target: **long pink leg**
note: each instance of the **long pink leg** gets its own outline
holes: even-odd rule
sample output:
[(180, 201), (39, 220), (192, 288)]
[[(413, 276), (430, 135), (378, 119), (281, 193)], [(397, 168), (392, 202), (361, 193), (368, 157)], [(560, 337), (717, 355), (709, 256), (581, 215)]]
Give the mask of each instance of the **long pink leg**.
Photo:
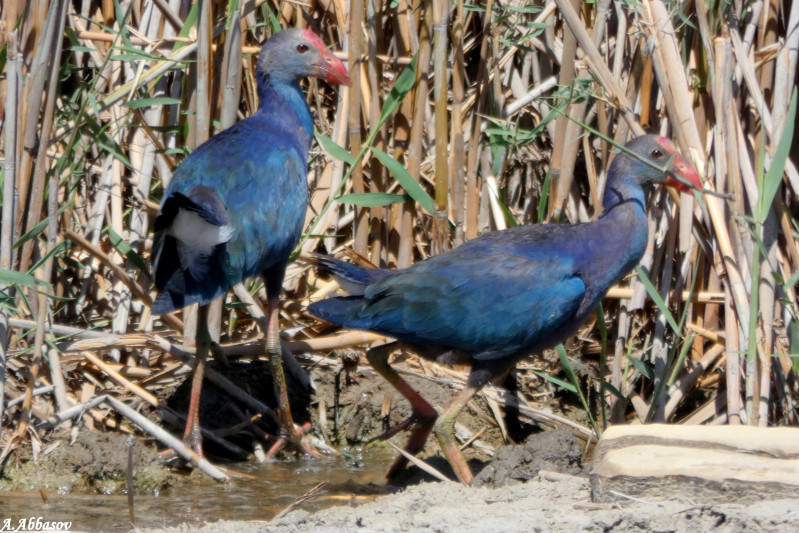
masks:
[(461, 392), (440, 417), (434, 426), (433, 431), (443, 452), (459, 480), (464, 484), (468, 485), (474, 477), (463, 456), (455, 436), (455, 421), (459, 412), (463, 409), (479, 390), (479, 388), (469, 385)]
[(512, 357), (493, 361), (487, 361), (475, 360), (470, 373), (466, 388), (462, 391), (439, 418), (433, 430), (441, 448), (459, 480), (464, 484), (468, 485), (472, 481), (473, 476), (462, 454), (458, 443), (455, 437), (455, 422), (458, 415), (468, 403), (486, 384), (490, 380), (505, 374), (514, 366), (515, 361)]
[(200, 305), (198, 311), (198, 325), (195, 343), (196, 350), (190, 399), (186, 425), (183, 437), (185, 443), (193, 448), (199, 456), (203, 457), (201, 431), (199, 421), (199, 410), (202, 386), (207, 356), (212, 342), (208, 328), (208, 311), (207, 306)]
[[(399, 430), (413, 424), (417, 426), (412, 431), (405, 448), (406, 452), (412, 455), (419, 453), (423, 448), (438, 416), (437, 411), (413, 389), (407, 383), (388, 363), (388, 358), (397, 344), (391, 343), (370, 349), (365, 356), (373, 368), (382, 376), (410, 402), (413, 414), (411, 418), (385, 433), (382, 437), (388, 437), (394, 434)], [(408, 462), (404, 455), (399, 455), (394, 461), (385, 475), (390, 478), (402, 469)]]

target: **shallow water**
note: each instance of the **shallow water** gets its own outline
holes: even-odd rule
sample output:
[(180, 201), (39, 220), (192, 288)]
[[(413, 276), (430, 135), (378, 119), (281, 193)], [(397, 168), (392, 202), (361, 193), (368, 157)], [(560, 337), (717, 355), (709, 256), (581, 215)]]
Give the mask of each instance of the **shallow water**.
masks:
[[(224, 519), (267, 521), (322, 481), (328, 482), (316, 496), (301, 504), (299, 508), (311, 511), (340, 504), (353, 504), (373, 499), (375, 495), (386, 492), (383, 476), (392, 456), (377, 451), (366, 453), (357, 452), (352, 459), (307, 459), (267, 464), (250, 463), (229, 465), (234, 470), (252, 478), (236, 478), (229, 486), (206, 479), (190, 482), (166, 490), (158, 495), (137, 495), (134, 501), (136, 527), (166, 527), (186, 522), (196, 524)], [(8, 531), (9, 527), (4, 528), (4, 520), (10, 520), (10, 531), (18, 527), (20, 520), (38, 519), (42, 522), (72, 522), (69, 531), (128, 531), (132, 529), (129, 516), (127, 495), (110, 495), (48, 494), (49, 502), (44, 503), (38, 493), (4, 494), (0, 499), (0, 531)]]

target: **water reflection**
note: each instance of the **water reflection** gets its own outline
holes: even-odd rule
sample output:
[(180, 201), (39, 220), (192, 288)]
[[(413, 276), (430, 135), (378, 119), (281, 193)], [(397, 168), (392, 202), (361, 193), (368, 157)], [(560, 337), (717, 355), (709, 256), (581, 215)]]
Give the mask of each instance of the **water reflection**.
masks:
[[(319, 460), (307, 459), (263, 465), (251, 463), (230, 465), (237, 471), (251, 477), (237, 479), (230, 485), (222, 485), (207, 479), (199, 479), (165, 491), (157, 496), (137, 495), (135, 499), (136, 526), (141, 527), (161, 527), (172, 526), (185, 522), (200, 524), (222, 519), (267, 521), (322, 481), (327, 482), (317, 496), (301, 504), (300, 508), (310, 511), (341, 504), (358, 503), (385, 492), (383, 476), (392, 455), (377, 451), (356, 455), (354, 459)], [(49, 494), (49, 502), (45, 504), (37, 493), (0, 493), (0, 529), (5, 519), (10, 519), (12, 527), (16, 528), (19, 520), (32, 518), (50, 522), (72, 522), (71, 531), (129, 531), (131, 527), (128, 515), (128, 504), (126, 495), (107, 495)]]

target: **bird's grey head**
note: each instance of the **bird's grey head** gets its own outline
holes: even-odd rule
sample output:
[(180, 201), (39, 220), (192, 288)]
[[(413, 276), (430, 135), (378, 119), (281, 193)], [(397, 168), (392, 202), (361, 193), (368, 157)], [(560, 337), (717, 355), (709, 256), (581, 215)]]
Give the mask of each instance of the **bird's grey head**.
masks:
[(274, 82), (279, 81), (290, 83), (295, 83), (305, 77), (312, 76), (321, 78), (333, 83), (349, 85), (350, 81), (344, 64), (329, 51), (320, 37), (310, 30), (294, 29), (286, 29), (271, 36), (263, 45), (257, 64), (257, 75), (260, 80), (270, 79)]
[(634, 180), (643, 185), (664, 183), (686, 192), (690, 191), (691, 187), (674, 177), (678, 177), (696, 187), (701, 189), (701, 183), (696, 172), (691, 166), (679, 153), (675, 144), (670, 139), (653, 135), (643, 135), (633, 139), (626, 144), (624, 148), (633, 154), (622, 151), (615, 158), (611, 166), (610, 172), (624, 176)]

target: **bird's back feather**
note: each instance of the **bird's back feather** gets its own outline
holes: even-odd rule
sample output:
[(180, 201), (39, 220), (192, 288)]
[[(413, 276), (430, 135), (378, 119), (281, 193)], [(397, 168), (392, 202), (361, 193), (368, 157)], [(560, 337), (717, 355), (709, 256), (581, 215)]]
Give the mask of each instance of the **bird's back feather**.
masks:
[[(486, 360), (525, 355), (551, 346), (568, 338), (594, 309), (598, 300), (640, 257), (646, 243), (646, 225), (627, 223), (626, 217), (638, 217), (634, 207), (624, 205), (620, 211), (590, 224), (524, 226), (486, 234), (451, 251), (418, 263), (407, 269), (394, 271), (366, 269), (332, 260), (326, 261), (326, 268), (364, 286), (363, 295), (329, 299), (310, 305), (309, 312), (344, 327), (375, 331), (409, 342), (471, 352), (476, 359)], [(612, 232), (622, 244), (619, 248), (603, 252), (604, 237)]]
[[(299, 240), (307, 202), (306, 162), (309, 138), (273, 133), (265, 117), (255, 115), (214, 136), (192, 153), (177, 169), (167, 189), (164, 202), (155, 223), (153, 262), (159, 294), (154, 312), (168, 312), (196, 302), (206, 304), (243, 279), (268, 272), (272, 267), (284, 268), (286, 260)], [(210, 243), (200, 235), (208, 226), (198, 223), (193, 236), (190, 228), (176, 228), (176, 223), (187, 220), (179, 217), (181, 211), (195, 214), (205, 222), (221, 228), (212, 250), (200, 249), (201, 242)], [(193, 270), (185, 262), (192, 258)], [(179, 235), (187, 235), (182, 242)], [(204, 235), (215, 235), (206, 231)]]

